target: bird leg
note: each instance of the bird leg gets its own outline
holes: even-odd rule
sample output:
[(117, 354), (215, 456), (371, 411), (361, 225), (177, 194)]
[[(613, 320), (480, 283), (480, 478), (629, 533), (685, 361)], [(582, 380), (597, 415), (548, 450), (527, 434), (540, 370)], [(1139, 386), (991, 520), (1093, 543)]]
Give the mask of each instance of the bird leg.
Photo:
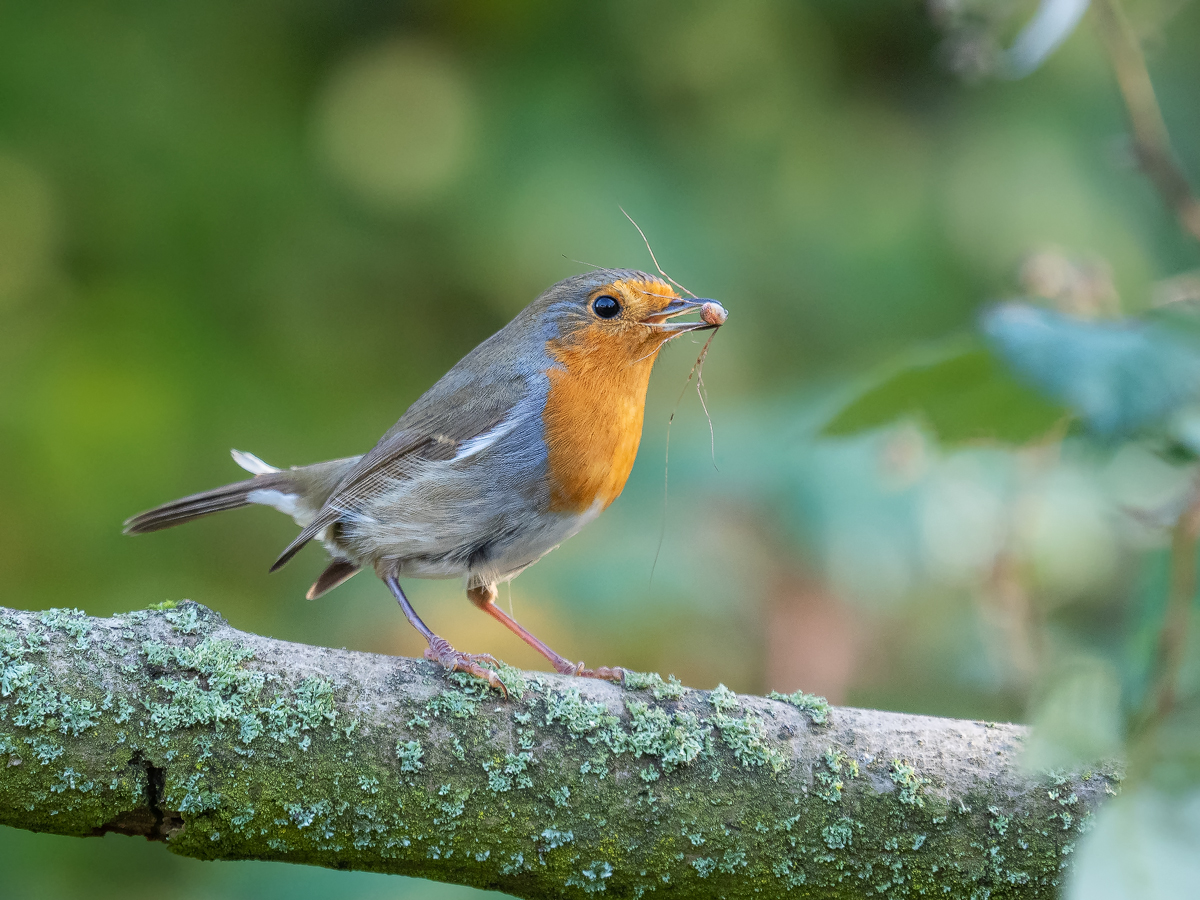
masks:
[(449, 671), (461, 671), (483, 680), (507, 697), (507, 691), (495, 672), (480, 665), (479, 661), (488, 662), (498, 666), (498, 661), (489, 654), (466, 654), (456, 650), (444, 639), (433, 633), (418, 616), (405, 595), (394, 574), (389, 574), (383, 579), (397, 600), (407, 619), (429, 643), (424, 653), (424, 658), (439, 663)]
[(513, 618), (496, 605), (497, 590), (494, 583), (468, 589), (467, 594), (473, 604), (500, 622), (511, 631), (548, 659), (559, 674), (596, 678), (613, 681), (623, 681), (625, 671), (619, 667), (600, 667), (594, 670), (586, 669), (582, 662), (573, 663), (560, 655), (523, 627)]

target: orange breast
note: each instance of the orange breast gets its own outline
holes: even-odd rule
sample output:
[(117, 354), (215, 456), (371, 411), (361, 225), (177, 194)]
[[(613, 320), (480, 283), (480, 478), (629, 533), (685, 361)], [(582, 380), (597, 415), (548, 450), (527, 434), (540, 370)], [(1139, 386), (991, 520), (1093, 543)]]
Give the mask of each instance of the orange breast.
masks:
[(551, 357), (562, 367), (548, 370), (549, 392), (543, 415), (550, 485), (550, 511), (581, 514), (594, 507), (604, 509), (619, 495), (632, 469), (641, 437), (646, 392), (655, 354), (631, 365), (624, 354), (612, 353), (603, 341), (590, 341), (586, 334), (567, 345), (553, 340), (547, 348)]

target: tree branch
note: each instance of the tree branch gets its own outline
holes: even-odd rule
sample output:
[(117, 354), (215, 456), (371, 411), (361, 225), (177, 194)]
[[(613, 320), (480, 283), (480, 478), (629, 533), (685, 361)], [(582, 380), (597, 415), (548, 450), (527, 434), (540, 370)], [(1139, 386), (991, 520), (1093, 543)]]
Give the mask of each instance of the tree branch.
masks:
[(1137, 160), (1165, 203), (1175, 214), (1182, 228), (1195, 239), (1200, 240), (1200, 203), (1196, 199), (1172, 149), (1167, 129), (1155, 94), (1139, 39), (1124, 14), (1118, 0), (1098, 0), (1093, 4), (1101, 37), (1105, 44), (1129, 117), (1133, 135), (1133, 146)]
[(186, 601), (176, 607), (93, 620), (76, 611), (22, 612), (0, 609), (0, 824), (83, 837), (113, 831), (164, 841), (173, 852), (205, 859), (267, 859), (419, 876), (502, 890), (529, 899), (593, 894), (750, 897), (891, 895), (1053, 897), (1076, 838), (1117, 777), (1112, 766), (1081, 774), (1025, 774), (1017, 765), (1026, 730), (1016, 726), (827, 707), (808, 695), (771, 699), (692, 690), (654, 676), (632, 676), (627, 686), (503, 669), (509, 700), (422, 661), (298, 645), (238, 632), (205, 607)]

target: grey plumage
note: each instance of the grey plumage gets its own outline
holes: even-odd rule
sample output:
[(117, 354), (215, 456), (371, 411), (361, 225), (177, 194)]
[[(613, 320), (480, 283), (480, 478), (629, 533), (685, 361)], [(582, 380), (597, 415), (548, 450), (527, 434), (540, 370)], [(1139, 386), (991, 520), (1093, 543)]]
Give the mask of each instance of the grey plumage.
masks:
[(259, 502), (290, 514), (303, 529), (271, 566), (278, 570), (315, 537), (325, 544), (334, 560), (309, 593), (314, 597), (338, 585), (360, 568), (385, 564), (395, 573), (429, 577), (467, 576), (469, 587), (510, 578), (580, 529), (599, 509), (581, 514), (549, 514), (543, 413), (549, 388), (547, 371), (555, 365), (544, 350), (547, 341), (591, 316), (584, 299), (590, 290), (620, 279), (651, 279), (644, 273), (627, 270), (599, 270), (559, 282), (522, 310), (507, 326), (475, 348), (413, 404), (367, 455), (278, 471), (247, 454), (235, 455), (240, 464), (258, 473), (252, 479), (178, 500), (130, 519), (125, 530), (133, 534), (168, 527), (209, 513)]
[[(551, 287), (519, 313), (505, 328), (479, 345), (423, 394), (365, 456), (281, 471), (250, 454), (233, 451), (234, 460), (255, 478), (171, 503), (129, 520), (127, 531), (154, 530), (215, 511), (251, 503), (269, 505), (291, 516), (302, 530), (271, 567), (277, 570), (315, 537), (333, 558), (307, 594), (315, 599), (369, 566), (377, 573), (428, 645), (425, 655), (448, 670), (468, 673), (506, 694), (498, 673), (482, 664), (492, 658), (462, 653), (423, 623), (400, 585), (400, 578), (465, 577), (468, 599), (546, 657), (559, 673), (610, 679), (624, 678), (621, 668), (590, 668), (559, 655), (496, 605), (496, 583), (511, 579), (580, 529), (620, 495), (636, 458), (651, 367), (664, 343), (681, 334), (718, 327), (726, 316), (716, 301), (679, 298), (666, 283), (637, 271), (609, 269), (570, 278)], [(687, 313), (701, 313), (701, 322), (669, 322)]]

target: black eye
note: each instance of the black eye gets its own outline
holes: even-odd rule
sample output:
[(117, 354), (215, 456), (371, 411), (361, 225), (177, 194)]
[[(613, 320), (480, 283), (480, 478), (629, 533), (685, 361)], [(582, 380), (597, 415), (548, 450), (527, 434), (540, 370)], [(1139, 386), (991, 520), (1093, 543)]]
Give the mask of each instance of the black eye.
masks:
[(611, 296), (604, 295), (598, 298), (592, 304), (593, 311), (600, 317), (604, 319), (609, 319), (613, 318), (619, 314), (621, 308), (619, 302)]

